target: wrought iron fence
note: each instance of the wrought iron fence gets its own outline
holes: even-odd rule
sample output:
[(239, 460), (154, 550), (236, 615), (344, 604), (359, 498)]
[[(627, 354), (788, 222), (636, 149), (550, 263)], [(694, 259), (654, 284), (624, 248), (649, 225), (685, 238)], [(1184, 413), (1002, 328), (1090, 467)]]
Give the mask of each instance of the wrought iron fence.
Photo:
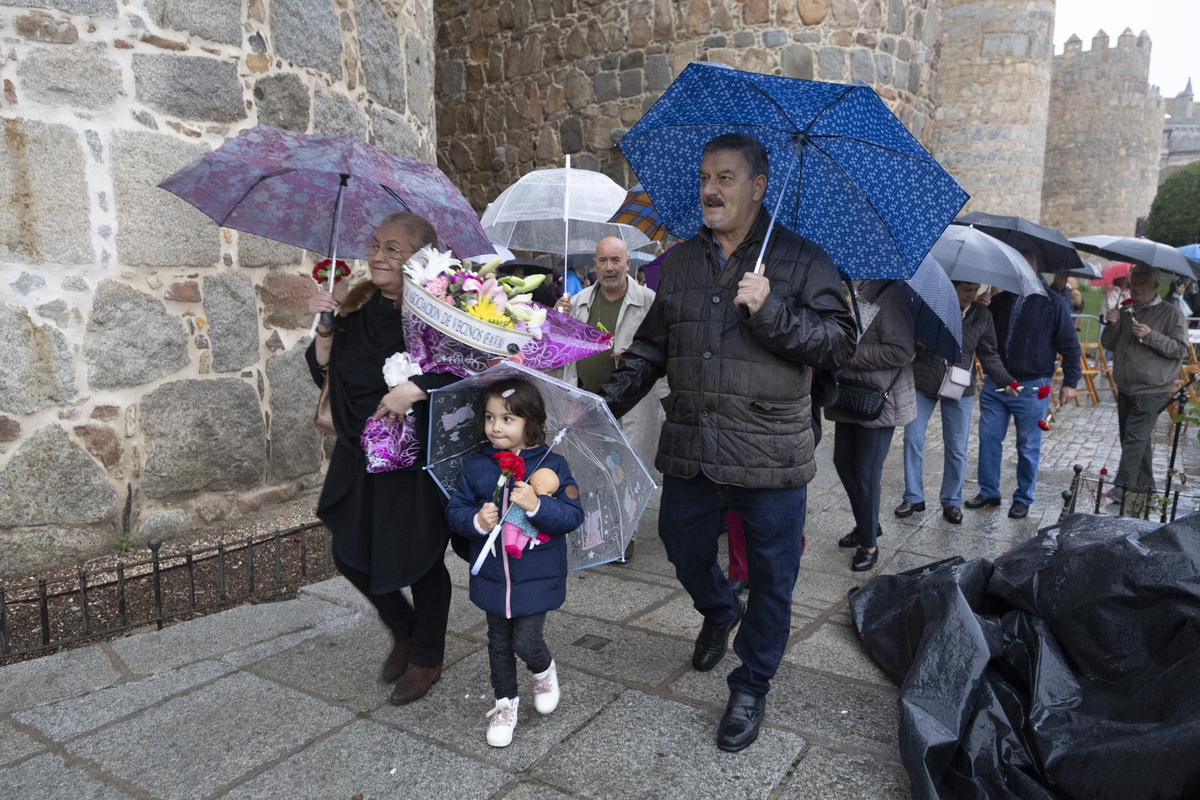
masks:
[(0, 664), (152, 624), (160, 629), (168, 622), (255, 600), (281, 599), (305, 584), (335, 574), (328, 530), (321, 523), (315, 522), (227, 544), (160, 557), (161, 541), (150, 540), (150, 559), (117, 562), (114, 566), (12, 586), (0, 584)]
[(1103, 473), (1093, 477), (1083, 475), (1083, 465), (1077, 464), (1073, 466), (1074, 474), (1070, 487), (1062, 492), (1063, 506), (1058, 522), (1074, 512), (1099, 514), (1103, 511), (1124, 517), (1132, 517), (1148, 520), (1154, 518), (1163, 523), (1174, 521), (1178, 516), (1200, 511), (1200, 496), (1187, 493), (1180, 489), (1169, 490), (1161, 494), (1155, 492), (1147, 493), (1123, 488), (1119, 501), (1105, 504), (1105, 489), (1112, 489), (1113, 485)]

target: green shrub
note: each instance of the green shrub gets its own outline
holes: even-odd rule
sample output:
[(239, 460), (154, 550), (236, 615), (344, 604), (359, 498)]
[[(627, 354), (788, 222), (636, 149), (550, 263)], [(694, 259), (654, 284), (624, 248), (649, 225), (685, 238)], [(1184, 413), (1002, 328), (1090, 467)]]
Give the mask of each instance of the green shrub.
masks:
[(1194, 162), (1173, 173), (1160, 187), (1152, 204), (1147, 223), (1147, 238), (1176, 247), (1200, 242), (1200, 162)]

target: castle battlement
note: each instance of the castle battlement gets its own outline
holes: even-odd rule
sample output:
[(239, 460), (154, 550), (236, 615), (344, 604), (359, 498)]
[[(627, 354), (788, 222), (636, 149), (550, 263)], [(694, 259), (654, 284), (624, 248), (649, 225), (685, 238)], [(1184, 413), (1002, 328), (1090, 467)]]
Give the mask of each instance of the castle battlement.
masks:
[(1146, 30), (1135, 36), (1128, 26), (1117, 39), (1117, 44), (1110, 48), (1110, 38), (1102, 28), (1092, 39), (1090, 50), (1083, 50), (1083, 41), (1073, 33), (1064, 43), (1062, 52), (1053, 55), (1056, 69), (1061, 62), (1071, 66), (1083, 66), (1105, 64), (1131, 63), (1145, 66), (1148, 71), (1152, 41)]

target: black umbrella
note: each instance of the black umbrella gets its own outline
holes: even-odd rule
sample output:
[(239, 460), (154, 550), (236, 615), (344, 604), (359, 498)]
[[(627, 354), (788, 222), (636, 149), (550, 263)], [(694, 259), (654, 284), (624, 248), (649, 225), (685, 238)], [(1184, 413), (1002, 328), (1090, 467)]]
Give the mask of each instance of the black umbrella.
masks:
[(1198, 278), (1197, 273), (1193, 269), (1191, 260), (1176, 248), (1147, 239), (1141, 238), (1100, 235), (1077, 237), (1070, 240), (1079, 249), (1114, 261), (1126, 261), (1151, 267), (1191, 279)]
[(1037, 254), (1038, 272), (1051, 273), (1068, 272), (1085, 267), (1073, 244), (1058, 230), (1037, 224), (1018, 216), (1008, 216), (972, 212), (954, 220), (952, 224), (972, 226), (1023, 252), (1032, 250)]

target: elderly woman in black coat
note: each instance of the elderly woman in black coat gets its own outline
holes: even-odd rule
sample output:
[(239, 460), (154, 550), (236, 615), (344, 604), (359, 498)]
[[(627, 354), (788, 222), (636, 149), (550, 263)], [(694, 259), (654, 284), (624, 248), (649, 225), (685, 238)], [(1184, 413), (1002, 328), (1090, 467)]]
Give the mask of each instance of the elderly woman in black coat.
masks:
[[(382, 373), (385, 359), (405, 349), (400, 307), (403, 288), (403, 265), (420, 247), (438, 242), (435, 230), (426, 220), (414, 214), (398, 213), (385, 218), (374, 233), (368, 253), (370, 280), (353, 287), (340, 304), (329, 292), (319, 291), (309, 300), (310, 313), (337, 312), (332, 328), (320, 323), (306, 356), (315, 381), (320, 385), (328, 374), (331, 407), (337, 439), (316, 514), (331, 530), (334, 561), (341, 573), (370, 600), (393, 635), (394, 645), (381, 670), (384, 682), (397, 682), (389, 701), (400, 706), (423, 697), (441, 675), (451, 594), (451, 580), (443, 560), (449, 535), (443, 495), (421, 466), (422, 456), (410, 468), (372, 474), (366, 472), (366, 457), (358, 441), (369, 417), (399, 420), (412, 408), (415, 432), (422, 440), (428, 430), (427, 390), (454, 382), (454, 375), (433, 373), (418, 376), (389, 390)], [(403, 586), (411, 588), (412, 605), (401, 592)]]
[(872, 280), (858, 285), (858, 296), (879, 308), (859, 340), (853, 357), (845, 366), (842, 377), (866, 381), (876, 385), (887, 394), (879, 417), (873, 420), (858, 419), (832, 407), (826, 408), (826, 417), (835, 423), (834, 466), (848, 496), (855, 520), (855, 528), (839, 540), (839, 546), (857, 548), (850, 565), (853, 571), (865, 571), (874, 567), (878, 559), (877, 541), (882, 472), (896, 426), (904, 426), (915, 417), (915, 395), (911, 362), (915, 346), (915, 321), (912, 305), (903, 282)]

